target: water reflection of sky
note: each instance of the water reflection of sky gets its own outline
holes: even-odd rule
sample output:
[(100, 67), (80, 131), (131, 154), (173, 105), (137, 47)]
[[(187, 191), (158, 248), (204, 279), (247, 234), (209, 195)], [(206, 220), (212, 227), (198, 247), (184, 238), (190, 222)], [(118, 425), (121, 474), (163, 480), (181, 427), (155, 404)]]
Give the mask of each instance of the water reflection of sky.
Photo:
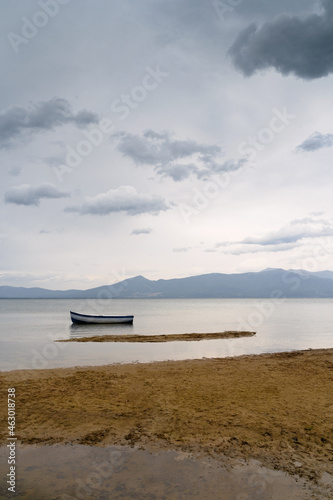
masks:
[[(123, 446), (114, 446), (100, 447), (74, 444), (76, 445), (30, 446), (19, 446), (19, 477), (20, 499), (25, 500), (35, 500), (39, 498), (85, 498), (114, 499), (135, 498), (139, 499), (150, 498), (187, 498), (205, 500), (216, 499), (231, 500), (237, 498), (259, 498), (265, 500), (276, 498), (291, 498), (300, 500), (310, 497), (310, 491), (302, 479), (296, 480), (285, 473), (264, 468), (257, 462), (251, 461), (247, 464), (229, 460), (222, 456), (219, 460), (209, 457), (192, 457), (187, 454), (171, 450), (163, 450), (151, 452)], [(1, 447), (0, 457), (4, 458), (0, 470), (5, 478), (8, 469), (5, 459), (8, 454), (6, 447)]]
[[(109, 363), (140, 362), (232, 356), (297, 349), (333, 347), (333, 299), (290, 299), (276, 303), (273, 308), (269, 299), (220, 299), (184, 300), (129, 300), (103, 301), (99, 311), (102, 315), (109, 313), (112, 304), (112, 314), (132, 313), (135, 317), (133, 325), (72, 326), (69, 319), (69, 309), (87, 312), (84, 301), (49, 300), (43, 301), (0, 301), (1, 351), (0, 358), (2, 370), (22, 368), (47, 368), (69, 366), (100, 365)], [(250, 329), (258, 332), (255, 337), (235, 339), (197, 341), (193, 342), (143, 343), (68, 343), (53, 342), (57, 339), (100, 334), (152, 334), (209, 332), (240, 329)]]

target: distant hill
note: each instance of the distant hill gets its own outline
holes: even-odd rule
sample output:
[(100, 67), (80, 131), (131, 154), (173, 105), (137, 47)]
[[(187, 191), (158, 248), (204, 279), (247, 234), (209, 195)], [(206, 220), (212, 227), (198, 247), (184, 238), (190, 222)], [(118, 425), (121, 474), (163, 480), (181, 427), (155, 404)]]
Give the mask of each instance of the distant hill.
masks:
[(57, 291), (40, 288), (29, 288), (5, 286), (0, 286), (0, 298), (55, 299), (73, 299), (96, 298), (102, 299), (117, 298), (268, 298), (274, 295), (289, 298), (333, 298), (333, 271), (309, 272), (302, 270), (265, 269), (264, 271), (238, 274), (228, 274), (214, 273), (177, 279), (159, 280), (149, 280), (140, 275), (112, 285), (106, 285), (86, 290), (75, 290)]

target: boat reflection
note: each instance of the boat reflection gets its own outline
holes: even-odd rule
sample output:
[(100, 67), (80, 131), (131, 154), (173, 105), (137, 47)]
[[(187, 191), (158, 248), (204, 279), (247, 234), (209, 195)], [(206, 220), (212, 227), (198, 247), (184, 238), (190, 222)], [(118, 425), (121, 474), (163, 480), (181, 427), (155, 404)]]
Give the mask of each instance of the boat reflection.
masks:
[(75, 338), (92, 336), (101, 335), (112, 335), (133, 334), (133, 324), (90, 324), (70, 324), (70, 338)]

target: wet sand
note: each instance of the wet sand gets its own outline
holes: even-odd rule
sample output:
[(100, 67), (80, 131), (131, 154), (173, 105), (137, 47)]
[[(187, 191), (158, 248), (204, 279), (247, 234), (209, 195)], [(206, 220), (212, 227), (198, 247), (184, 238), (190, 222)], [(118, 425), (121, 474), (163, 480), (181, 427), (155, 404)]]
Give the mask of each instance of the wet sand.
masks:
[[(232, 459), (258, 460), (266, 467), (287, 472), (315, 482), (323, 477), (330, 483), (333, 472), (333, 349), (312, 350), (232, 358), (158, 362), (146, 364), (113, 365), (98, 367), (3, 372), (0, 376), (2, 396), (6, 397), (8, 387), (15, 387), (17, 396), (17, 438), (24, 444), (43, 444), (66, 443), (97, 445), (129, 445), (152, 450), (171, 449), (214, 457), (226, 456)], [(1, 405), (1, 443), (6, 444), (7, 432), (5, 406)]]
[[(82, 445), (65, 445), (58, 444), (50, 446), (20, 446), (18, 453), (18, 469), (17, 496), (23, 500), (51, 499), (56, 500), (110, 500), (160, 500), (164, 499), (181, 500), (300, 500), (330, 498), (325, 495), (325, 488), (307, 484), (305, 480), (297, 479), (278, 471), (270, 470), (253, 461), (249, 463), (235, 462), (226, 459), (222, 461), (209, 457), (197, 457), (187, 453), (170, 450), (151, 452), (127, 446), (107, 446), (101, 447)], [(6, 477), (7, 469), (5, 465), (7, 453), (6, 448), (0, 448), (0, 477)], [(0, 480), (0, 498), (12, 498), (14, 494), (3, 487)]]
[(73, 338), (74, 339), (58, 340), (60, 342), (160, 342), (183, 341), (191, 341), (210, 340), (223, 339), (247, 337), (255, 336), (256, 332), (240, 331), (228, 331), (224, 332), (204, 333), (169, 334), (159, 335), (104, 335)]

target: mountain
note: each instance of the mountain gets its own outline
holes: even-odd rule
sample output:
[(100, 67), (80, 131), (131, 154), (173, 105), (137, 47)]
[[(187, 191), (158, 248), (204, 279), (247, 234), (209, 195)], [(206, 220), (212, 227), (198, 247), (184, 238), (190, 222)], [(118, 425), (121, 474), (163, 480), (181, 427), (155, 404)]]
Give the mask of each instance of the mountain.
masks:
[(142, 276), (137, 276), (112, 285), (106, 285), (86, 290), (75, 290), (57, 291), (40, 288), (29, 288), (5, 286), (0, 286), (0, 298), (59, 299), (80, 299), (89, 298), (100, 299), (123, 298), (264, 298), (275, 297), (298, 298), (333, 298), (333, 272), (329, 271), (311, 272), (300, 270), (266, 269), (264, 271), (238, 274), (225, 274), (215, 273), (176, 279), (160, 279), (155, 281), (147, 279)]
[(306, 271), (302, 270), (288, 270), (302, 275), (310, 275), (320, 277), (322, 278), (333, 279), (333, 272), (328, 270), (313, 272)]

